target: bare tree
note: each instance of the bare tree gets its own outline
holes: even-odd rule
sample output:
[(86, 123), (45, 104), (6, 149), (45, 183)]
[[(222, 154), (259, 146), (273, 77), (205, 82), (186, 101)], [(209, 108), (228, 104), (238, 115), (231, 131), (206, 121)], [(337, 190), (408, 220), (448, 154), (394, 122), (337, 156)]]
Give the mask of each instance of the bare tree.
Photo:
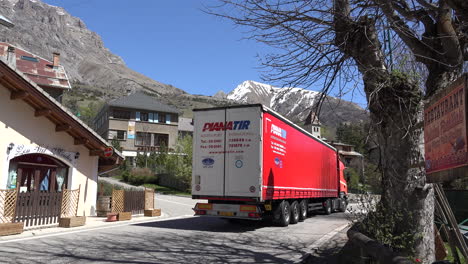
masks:
[[(397, 236), (410, 233), (415, 240), (406, 251), (430, 264), (434, 258), (433, 225), (433, 213), (434, 203), (433, 192), (426, 182), (421, 152), (421, 112), (424, 99), (442, 89), (461, 75), (464, 62), (468, 60), (468, 2), (463, 0), (301, 0), (220, 0), (220, 6), (207, 8), (208, 13), (230, 19), (236, 24), (249, 29), (245, 36), (275, 48), (276, 52), (264, 56), (262, 63), (265, 68), (264, 80), (271, 82), (281, 82), (285, 85), (309, 87), (317, 83), (323, 83), (323, 93), (329, 92), (337, 87), (344, 91), (351, 85), (359, 83), (365, 93), (372, 122), (377, 136), (382, 158), (381, 164), (384, 191), (382, 201), (383, 215), (403, 214), (403, 220), (397, 223), (391, 231)], [(408, 55), (407, 59), (418, 63), (426, 74), (413, 76), (404, 71), (390, 68), (389, 56), (393, 50), (399, 50)], [(396, 57), (395, 61), (401, 61), (403, 57)], [(393, 47), (388, 46), (391, 40)]]

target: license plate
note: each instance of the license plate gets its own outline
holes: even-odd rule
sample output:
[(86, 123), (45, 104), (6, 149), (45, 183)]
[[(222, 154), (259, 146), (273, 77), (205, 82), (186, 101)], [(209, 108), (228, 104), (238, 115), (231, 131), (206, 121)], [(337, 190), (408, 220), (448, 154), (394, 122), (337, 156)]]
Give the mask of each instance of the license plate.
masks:
[(235, 214), (232, 212), (226, 212), (220, 211), (219, 214), (221, 216), (232, 216)]

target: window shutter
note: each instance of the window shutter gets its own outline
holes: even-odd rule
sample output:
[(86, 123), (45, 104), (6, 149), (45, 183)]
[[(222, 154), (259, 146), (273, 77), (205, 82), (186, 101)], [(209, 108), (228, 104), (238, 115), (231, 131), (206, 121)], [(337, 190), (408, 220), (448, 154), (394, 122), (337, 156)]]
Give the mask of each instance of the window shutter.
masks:
[(140, 121), (140, 112), (137, 111), (136, 114), (136, 121)]
[(166, 124), (170, 124), (171, 122), (171, 115), (170, 114), (166, 114)]

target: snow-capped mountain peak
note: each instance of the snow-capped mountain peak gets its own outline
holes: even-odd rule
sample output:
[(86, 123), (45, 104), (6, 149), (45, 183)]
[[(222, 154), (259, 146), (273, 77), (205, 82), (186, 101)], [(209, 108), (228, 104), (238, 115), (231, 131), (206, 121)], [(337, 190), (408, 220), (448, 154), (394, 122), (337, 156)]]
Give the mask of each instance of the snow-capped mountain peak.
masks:
[[(295, 122), (302, 122), (313, 110), (321, 96), (321, 92), (292, 87), (281, 88), (258, 82), (249, 80), (243, 82), (227, 95), (227, 99), (240, 103), (260, 103), (282, 114)], [(365, 110), (353, 103), (344, 101), (340, 99), (328, 96), (327, 102), (322, 108), (320, 118), (325, 124), (329, 123), (335, 126), (341, 122), (346, 121), (359, 121), (366, 117)]]
[(228, 99), (243, 103), (256, 103), (260, 102), (265, 105), (270, 106), (270, 102), (269, 101), (273, 95), (280, 89), (267, 84), (265, 84), (251, 80), (247, 80), (239, 85), (232, 91), (227, 95)]
[(227, 98), (240, 103), (260, 103), (273, 109), (287, 116), (298, 115), (299, 113), (300, 117), (304, 117), (308, 114), (301, 110), (304, 107), (308, 108), (312, 107), (315, 102), (317, 97), (320, 93), (315, 91), (306, 90), (301, 88), (280, 88), (271, 85), (249, 80), (250, 81), (245, 81), (236, 87), (233, 91), (228, 94)]

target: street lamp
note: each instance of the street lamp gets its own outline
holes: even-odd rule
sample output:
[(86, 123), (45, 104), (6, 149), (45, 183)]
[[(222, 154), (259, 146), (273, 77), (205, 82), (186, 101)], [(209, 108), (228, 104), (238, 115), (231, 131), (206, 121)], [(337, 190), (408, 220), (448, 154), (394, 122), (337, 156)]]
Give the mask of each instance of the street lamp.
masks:
[(15, 27), (14, 26), (14, 24), (9, 20), (2, 15), (0, 15), (0, 24), (9, 28)]

